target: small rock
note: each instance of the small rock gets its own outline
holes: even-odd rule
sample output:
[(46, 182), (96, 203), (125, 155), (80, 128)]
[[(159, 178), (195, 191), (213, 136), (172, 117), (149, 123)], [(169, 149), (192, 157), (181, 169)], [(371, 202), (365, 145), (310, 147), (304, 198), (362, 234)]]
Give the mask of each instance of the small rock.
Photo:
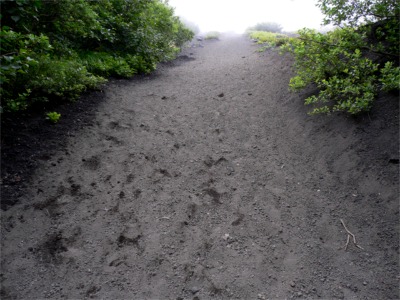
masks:
[(363, 285), (366, 286), (367, 284), (366, 280), (365, 282), (364, 280)]
[(295, 287), (296, 286), (295, 282), (291, 282), (290, 285), (291, 287)]
[(303, 295), (302, 292), (298, 292), (297, 295), (297, 296), (301, 297)]
[(199, 292), (200, 290), (201, 289), (195, 286), (193, 287), (192, 287), (190, 291), (193, 293), (191, 294), (195, 294)]
[(224, 93), (221, 93), (217, 96), (220, 97), (224, 97)]

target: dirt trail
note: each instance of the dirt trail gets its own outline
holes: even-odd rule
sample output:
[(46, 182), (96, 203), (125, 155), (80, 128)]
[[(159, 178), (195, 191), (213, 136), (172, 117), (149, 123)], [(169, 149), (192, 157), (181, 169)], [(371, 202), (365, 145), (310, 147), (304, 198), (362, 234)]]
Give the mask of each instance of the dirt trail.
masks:
[[(106, 87), (104, 99), (96, 110), (93, 125), (85, 127), (69, 137), (65, 148), (57, 148), (54, 154), (41, 162), (17, 203), (2, 212), (2, 251), (1, 294), (3, 299), (83, 298), (120, 299), (282, 299), (286, 298), (363, 299), (399, 299), (398, 230), (398, 146), (398, 102), (394, 96), (381, 96), (379, 108), (364, 118), (355, 119), (341, 116), (308, 117), (302, 103), (306, 93), (298, 95), (288, 92), (292, 60), (273, 52), (256, 53), (257, 46), (244, 37), (223, 37), (220, 41), (206, 42), (204, 47), (187, 49), (181, 58), (150, 76), (131, 81), (113, 81)], [(347, 251), (343, 250), (348, 236), (339, 219), (355, 234), (362, 251), (350, 243)]]

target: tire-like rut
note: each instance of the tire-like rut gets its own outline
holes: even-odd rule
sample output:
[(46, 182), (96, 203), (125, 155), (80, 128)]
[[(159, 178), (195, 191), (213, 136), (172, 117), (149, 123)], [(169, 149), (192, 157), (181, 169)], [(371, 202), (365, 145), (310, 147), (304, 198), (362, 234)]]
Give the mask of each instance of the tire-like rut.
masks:
[[(305, 94), (297, 95), (288, 91), (292, 60), (273, 51), (261, 53), (245, 37), (223, 37), (220, 41), (206, 42), (204, 47), (191, 48), (174, 63), (163, 67), (152, 76), (132, 81), (113, 81), (106, 87), (104, 100), (98, 108), (93, 126), (84, 128), (75, 136), (70, 137), (66, 146), (37, 168), (23, 197), (2, 215), (2, 298), (7, 299), (77, 299), (88, 298), (111, 299), (282, 299), (286, 298), (363, 299), (398, 299), (398, 117), (398, 106), (391, 96), (385, 96), (381, 103), (394, 102), (389, 108), (375, 111), (365, 118), (353, 119), (340, 116), (308, 117), (302, 104)], [(347, 234), (339, 219), (355, 234), (361, 250), (352, 243), (345, 252)]]

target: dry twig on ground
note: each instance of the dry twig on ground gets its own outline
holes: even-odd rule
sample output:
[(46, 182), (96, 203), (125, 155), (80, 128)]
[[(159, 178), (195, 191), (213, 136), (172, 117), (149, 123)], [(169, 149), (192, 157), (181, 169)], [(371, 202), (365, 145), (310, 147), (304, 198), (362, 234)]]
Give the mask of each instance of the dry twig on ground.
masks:
[(345, 246), (345, 250), (347, 250), (349, 242), (350, 242), (350, 237), (352, 237), (354, 245), (358, 248), (364, 250), (362, 247), (357, 244), (355, 235), (351, 232), (349, 230), (346, 226), (343, 220), (341, 218), (340, 220), (348, 235), (347, 237), (347, 241)]

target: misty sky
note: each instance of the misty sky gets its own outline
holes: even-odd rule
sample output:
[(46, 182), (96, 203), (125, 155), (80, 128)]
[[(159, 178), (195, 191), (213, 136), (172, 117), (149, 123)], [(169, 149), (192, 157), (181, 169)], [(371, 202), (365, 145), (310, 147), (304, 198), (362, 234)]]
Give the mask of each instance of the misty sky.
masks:
[(260, 22), (275, 22), (281, 24), (285, 31), (295, 31), (304, 27), (320, 29), (323, 17), (318, 7), (315, 6), (317, 0), (169, 0), (169, 5), (175, 8), (175, 14), (195, 23), (200, 27), (201, 31), (205, 32), (213, 30), (220, 31), (234, 31), (239, 33), (243, 32), (248, 27)]

